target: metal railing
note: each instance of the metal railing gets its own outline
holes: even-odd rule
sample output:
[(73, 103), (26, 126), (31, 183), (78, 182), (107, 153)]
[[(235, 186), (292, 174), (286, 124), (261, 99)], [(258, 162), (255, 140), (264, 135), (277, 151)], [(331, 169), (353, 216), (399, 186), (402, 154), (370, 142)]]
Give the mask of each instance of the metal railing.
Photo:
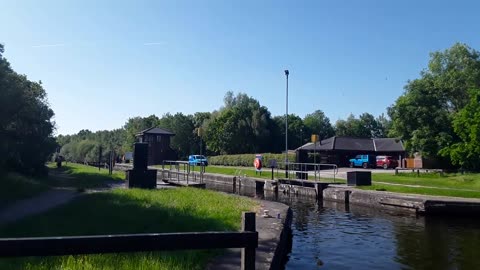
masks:
[(335, 182), (338, 171), (338, 166), (335, 164), (306, 163), (297, 163), (290, 162), (286, 163), (279, 163), (276, 169), (276, 178), (283, 178), (291, 180), (295, 179), (300, 180), (312, 180), (316, 182), (321, 180), (321, 178), (326, 178), (331, 179)]
[(201, 232), (179, 233), (157, 233), (135, 234), (103, 235), (51, 237), (7, 238), (0, 238), (0, 257), (52, 256), (64, 255), (97, 254), (125, 252), (134, 252), (180, 250), (209, 249), (234, 248), (242, 248), (241, 261), (241, 269), (255, 269), (255, 253), (258, 246), (258, 232), (256, 232), (255, 212), (244, 212), (242, 216), (242, 232)]
[(173, 181), (177, 181), (177, 183), (181, 181), (185, 181), (188, 185), (190, 181), (203, 184), (204, 180), (205, 167), (203, 164), (197, 165), (190, 164), (188, 161), (177, 161), (165, 160), (162, 164), (162, 180)]

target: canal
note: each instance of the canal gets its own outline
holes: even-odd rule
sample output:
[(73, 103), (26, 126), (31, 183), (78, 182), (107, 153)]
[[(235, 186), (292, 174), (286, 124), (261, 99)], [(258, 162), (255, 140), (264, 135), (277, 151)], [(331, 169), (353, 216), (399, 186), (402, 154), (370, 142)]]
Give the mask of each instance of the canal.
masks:
[[(292, 249), (285, 267), (287, 269), (438, 269), (480, 269), (480, 219), (452, 217), (416, 217), (409, 214), (394, 212), (385, 212), (369, 208), (325, 201), (318, 203), (312, 198), (292, 196), (281, 194), (276, 198), (271, 194), (259, 194), (251, 190), (240, 190), (239, 194), (270, 200), (275, 200), (289, 205), (293, 210), (292, 233)], [(232, 191), (230, 186), (207, 184), (207, 188), (228, 192)]]

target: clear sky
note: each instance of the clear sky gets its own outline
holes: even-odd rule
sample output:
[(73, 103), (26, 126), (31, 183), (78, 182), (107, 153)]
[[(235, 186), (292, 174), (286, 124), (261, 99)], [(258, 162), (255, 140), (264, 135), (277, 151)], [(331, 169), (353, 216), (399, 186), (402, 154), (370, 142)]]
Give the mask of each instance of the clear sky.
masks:
[(348, 115), (369, 112), (376, 116), (384, 112), (403, 91), (404, 86), (408, 80), (417, 78), (420, 71), (427, 66), (430, 52), (445, 49), (457, 42), (463, 42), (480, 51), (480, 1), (367, 1), (309, 1), (217, 0), (213, 1), (107, 0), (67, 0), (49, 1), (0, 0), (0, 43), (5, 44), (5, 55), (17, 72), (25, 74), (32, 80), (41, 80), (48, 94), (49, 101), (56, 114), (57, 134), (71, 134), (83, 129), (98, 130), (120, 128), (129, 117), (180, 112), (189, 114), (199, 111), (210, 111), (220, 108), (226, 91), (244, 92), (257, 99), (275, 115), (285, 114), (285, 68), (290, 70), (289, 112), (302, 116), (321, 108), (333, 122)]

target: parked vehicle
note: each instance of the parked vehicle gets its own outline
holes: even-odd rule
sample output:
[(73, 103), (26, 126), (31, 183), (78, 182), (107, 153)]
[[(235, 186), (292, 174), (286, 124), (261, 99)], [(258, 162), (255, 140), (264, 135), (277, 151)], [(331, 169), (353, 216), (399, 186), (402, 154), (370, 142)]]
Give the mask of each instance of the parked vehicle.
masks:
[(208, 161), (206, 157), (202, 155), (190, 155), (188, 160), (190, 165), (201, 165), (208, 166)]
[(351, 168), (356, 167), (371, 168), (375, 168), (376, 166), (376, 159), (374, 155), (357, 155), (355, 158), (349, 159), (350, 165)]
[(376, 165), (377, 167), (381, 167), (385, 169), (398, 167), (398, 161), (391, 156), (377, 156), (376, 161)]

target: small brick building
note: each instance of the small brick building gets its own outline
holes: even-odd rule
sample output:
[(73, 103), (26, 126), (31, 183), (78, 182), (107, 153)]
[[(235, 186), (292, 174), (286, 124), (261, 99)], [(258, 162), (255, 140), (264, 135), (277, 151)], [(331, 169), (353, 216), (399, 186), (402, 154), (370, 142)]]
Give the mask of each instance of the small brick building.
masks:
[(153, 127), (142, 131), (136, 134), (137, 140), (139, 142), (143, 142), (148, 143), (148, 165), (155, 165), (162, 164), (164, 160), (177, 160), (177, 153), (170, 147), (170, 143), (171, 137), (175, 135), (175, 134), (165, 129), (156, 127)]

